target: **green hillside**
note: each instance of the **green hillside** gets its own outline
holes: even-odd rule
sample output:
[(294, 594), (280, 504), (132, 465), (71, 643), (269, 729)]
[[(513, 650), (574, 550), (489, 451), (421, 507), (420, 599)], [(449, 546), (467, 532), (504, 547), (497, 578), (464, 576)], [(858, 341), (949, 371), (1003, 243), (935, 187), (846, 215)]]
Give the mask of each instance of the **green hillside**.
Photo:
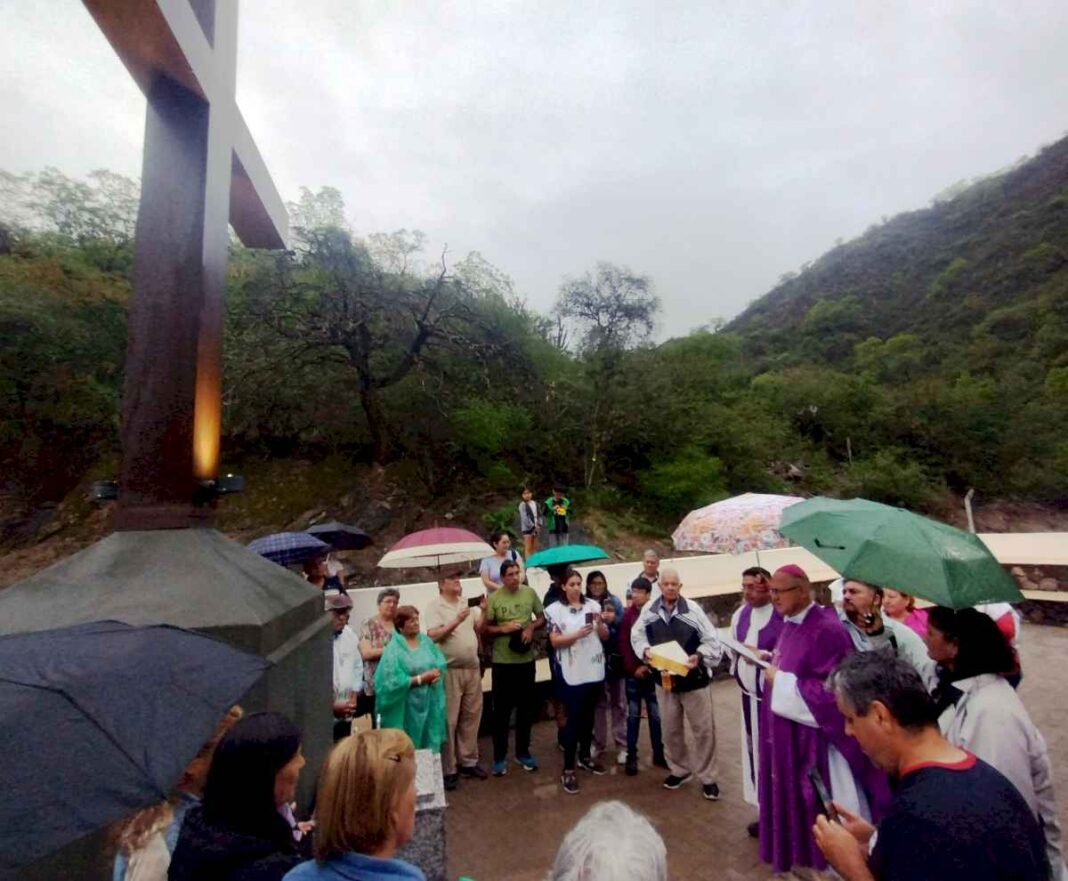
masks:
[[(747, 338), (747, 347), (769, 367), (814, 360), (844, 365), (871, 357), (877, 347), (873, 344), (856, 351), (856, 345), (868, 339), (889, 340), (901, 334), (913, 334), (923, 353), (915, 370), (968, 369), (978, 374), (997, 373), (1012, 365), (1037, 370), (1068, 364), (1068, 138), (1009, 170), (980, 180), (923, 210), (902, 214), (872, 228), (856, 240), (838, 246), (752, 304), (726, 328)], [(909, 341), (899, 341), (883, 350), (909, 349)]]

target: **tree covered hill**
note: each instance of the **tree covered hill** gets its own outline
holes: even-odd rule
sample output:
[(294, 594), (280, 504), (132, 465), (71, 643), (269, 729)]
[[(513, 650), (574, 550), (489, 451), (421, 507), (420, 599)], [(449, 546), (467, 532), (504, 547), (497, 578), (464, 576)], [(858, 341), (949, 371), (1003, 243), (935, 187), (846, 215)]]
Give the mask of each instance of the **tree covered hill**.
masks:
[[(747, 347), (768, 367), (815, 360), (841, 365), (870, 358), (881, 348), (884, 354), (912, 351), (928, 370), (941, 366), (980, 373), (998, 373), (1010, 363), (1049, 368), (1068, 365), (1068, 137), (1006, 171), (951, 188), (926, 209), (902, 214), (870, 228), (862, 237), (836, 247), (756, 301), (726, 327), (745, 338)], [(866, 340), (884, 340), (882, 348)]]
[[(857, 495), (944, 515), (960, 509), (954, 496), (975, 487), (981, 505), (994, 501), (1064, 505), (1068, 490), (1068, 139), (1008, 171), (947, 192), (929, 208), (900, 216), (833, 250), (782, 283), (721, 331), (704, 328), (658, 344), (651, 338), (659, 306), (653, 278), (605, 262), (563, 282), (549, 315), (531, 309), (506, 274), (477, 255), (427, 254), (418, 232), (358, 235), (347, 225), (341, 193), (327, 187), (290, 205), (296, 241), (288, 253), (231, 249), (226, 308), (223, 450), (226, 469), (260, 476), (262, 486), (231, 507), (230, 528), (245, 535), (298, 522), (305, 511), (362, 518), (366, 475), (387, 474), (381, 502), (395, 512), (393, 527), (456, 513), (469, 526), (509, 524), (521, 484), (568, 486), (586, 517), (609, 525), (597, 535), (666, 536), (688, 509), (746, 491)], [(0, 547), (30, 550), (43, 538), (78, 543), (103, 526), (82, 500), (88, 479), (115, 474), (138, 183), (104, 171), (79, 182), (50, 169), (26, 175), (0, 174)]]

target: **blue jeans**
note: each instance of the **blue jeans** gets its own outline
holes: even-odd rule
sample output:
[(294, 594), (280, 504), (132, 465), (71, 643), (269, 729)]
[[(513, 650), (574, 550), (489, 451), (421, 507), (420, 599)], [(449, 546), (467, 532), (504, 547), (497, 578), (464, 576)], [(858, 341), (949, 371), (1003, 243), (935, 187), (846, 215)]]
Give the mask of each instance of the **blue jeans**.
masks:
[(637, 746), (641, 717), (641, 704), (644, 700), (647, 710), (650, 735), (655, 759), (663, 757), (663, 748), (659, 707), (656, 696), (655, 679), (652, 675), (643, 680), (630, 677), (626, 679), (626, 694), (628, 710), (627, 717), (627, 743), (628, 755), (633, 759), (637, 759)]

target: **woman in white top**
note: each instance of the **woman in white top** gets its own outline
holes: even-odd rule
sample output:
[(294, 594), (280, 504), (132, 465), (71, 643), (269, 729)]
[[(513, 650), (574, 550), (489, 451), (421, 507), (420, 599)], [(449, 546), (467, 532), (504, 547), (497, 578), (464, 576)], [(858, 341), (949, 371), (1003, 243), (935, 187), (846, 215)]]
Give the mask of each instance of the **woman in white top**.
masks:
[(579, 766), (597, 775), (606, 773), (605, 768), (593, 760), (590, 755), (596, 706), (603, 688), (606, 668), (601, 640), (608, 638), (608, 628), (601, 620), (601, 604), (583, 596), (582, 576), (570, 568), (562, 578), (564, 597), (544, 609), (550, 641), (554, 649), (559, 669), (557, 682), (558, 696), (566, 710), (566, 723), (563, 730), (564, 764), (561, 780), (565, 793), (576, 794), (579, 789), (575, 773), (576, 761)]
[(1068, 878), (1062, 851), (1058, 809), (1053, 788), (1051, 766), (1045, 741), (1006, 676), (1015, 668), (1015, 658), (1011, 647), (993, 619), (974, 609), (954, 610), (935, 607), (929, 611), (927, 638), (929, 655), (944, 668), (940, 697), (947, 706), (938, 720), (943, 733), (950, 742), (969, 751), (995, 768), (1014, 784), (1037, 817), (1045, 835), (1052, 879), (1062, 881)]

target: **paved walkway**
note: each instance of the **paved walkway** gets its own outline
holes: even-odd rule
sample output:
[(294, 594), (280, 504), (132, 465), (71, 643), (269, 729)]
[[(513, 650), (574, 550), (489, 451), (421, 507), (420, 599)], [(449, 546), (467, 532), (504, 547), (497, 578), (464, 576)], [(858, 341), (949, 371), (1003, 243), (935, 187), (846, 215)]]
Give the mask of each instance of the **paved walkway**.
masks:
[[(555, 747), (555, 725), (547, 722), (535, 726), (533, 751), (542, 763), (542, 770), (530, 774), (512, 764), (506, 778), (464, 782), (451, 794), (447, 819), (450, 880), (466, 875), (478, 881), (538, 881), (546, 875), (563, 835), (593, 804), (604, 799), (620, 799), (649, 816), (667, 844), (672, 879), (714, 879), (718, 881), (757, 881), (774, 877), (758, 859), (756, 842), (747, 837), (745, 827), (756, 815), (741, 799), (739, 701), (733, 681), (713, 685), (720, 759), (722, 800), (713, 803), (703, 799), (694, 781), (674, 792), (661, 788), (664, 772), (648, 767), (649, 749), (643, 742), (641, 773), (629, 779), (614, 765), (608, 775), (599, 778), (580, 771), (581, 792), (575, 796), (564, 795), (559, 785), (561, 755)], [(1062, 824), (1068, 825), (1068, 682), (1068, 629), (1026, 626), (1021, 647), (1024, 673), (1021, 696), (1050, 745), (1061, 806)], [(485, 762), (491, 757), (491, 744), (485, 738), (480, 745)]]

